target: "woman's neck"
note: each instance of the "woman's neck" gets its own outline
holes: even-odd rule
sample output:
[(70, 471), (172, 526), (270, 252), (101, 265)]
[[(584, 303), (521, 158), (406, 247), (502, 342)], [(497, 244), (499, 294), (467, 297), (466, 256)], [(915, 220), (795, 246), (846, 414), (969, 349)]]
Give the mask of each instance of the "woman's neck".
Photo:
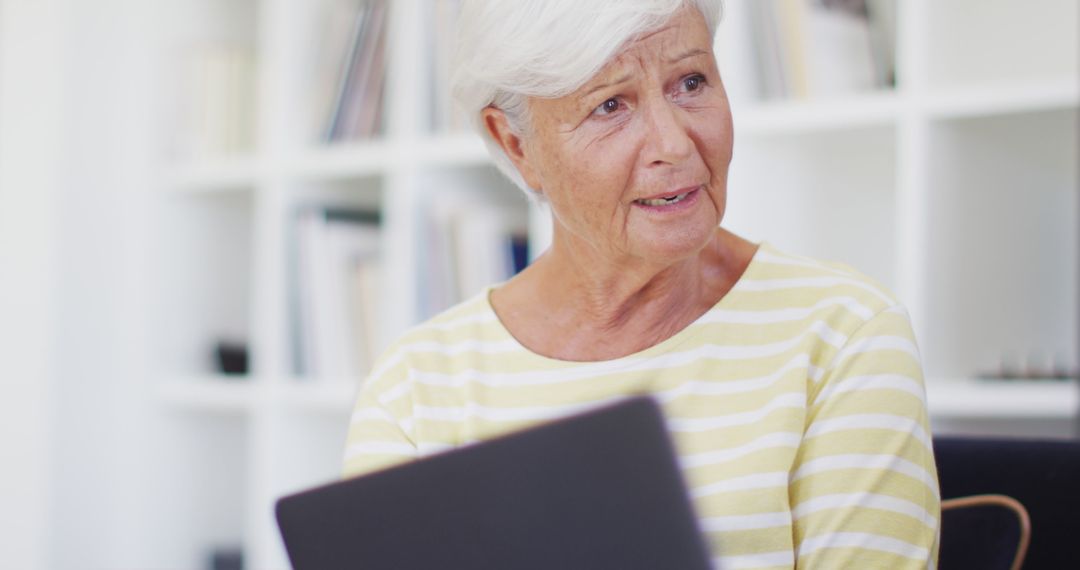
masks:
[(493, 295), (492, 302), (500, 318), (514, 336), (530, 350), (556, 359), (589, 361), (612, 359), (637, 352), (670, 338), (709, 310), (731, 287), (742, 273), (754, 250), (754, 245), (719, 228), (707, 245), (696, 254), (668, 265), (659, 265), (630, 260), (617, 263), (605, 262), (582, 247), (570, 247), (556, 239), (551, 249), (532, 266)]
[(652, 264), (640, 260), (628, 259), (612, 262), (586, 248), (573, 246), (556, 238), (542, 268), (546, 271), (545, 280), (549, 283), (559, 283), (560, 287), (549, 290), (545, 296), (551, 305), (559, 307), (578, 321), (576, 326), (584, 326), (597, 332), (621, 333), (633, 328), (656, 329), (673, 320), (680, 320), (679, 316), (700, 304), (701, 299), (706, 293), (700, 269), (704, 262), (701, 253), (666, 265)]

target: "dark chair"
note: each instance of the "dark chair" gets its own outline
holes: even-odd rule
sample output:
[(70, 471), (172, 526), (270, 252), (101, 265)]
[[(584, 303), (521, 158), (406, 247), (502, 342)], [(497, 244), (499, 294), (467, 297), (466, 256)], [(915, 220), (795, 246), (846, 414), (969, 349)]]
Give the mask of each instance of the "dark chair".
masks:
[[(1080, 442), (1040, 440), (938, 437), (933, 440), (943, 500), (980, 495), (1004, 495), (1013, 498), (1025, 507), (1030, 517), (1031, 535), (1023, 568), (1027, 570), (1080, 568), (1080, 471)], [(940, 570), (957, 570), (982, 567), (967, 565), (956, 558), (970, 552), (970, 547), (960, 545), (972, 541), (971, 535), (980, 529), (970, 518), (980, 515), (969, 509), (944, 510), (942, 518), (942, 544), (939, 565)], [(1016, 552), (1016, 545), (992, 545), (975, 543), (985, 550), (996, 548), (1001, 552)]]

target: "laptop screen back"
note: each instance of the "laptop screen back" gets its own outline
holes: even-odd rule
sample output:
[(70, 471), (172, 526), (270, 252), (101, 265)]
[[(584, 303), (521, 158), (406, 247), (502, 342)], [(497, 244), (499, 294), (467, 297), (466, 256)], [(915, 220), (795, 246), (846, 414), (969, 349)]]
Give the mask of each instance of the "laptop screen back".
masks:
[(706, 569), (711, 567), (658, 406), (649, 398), (634, 398), (620, 404), (361, 477), (332, 484), (281, 499), (277, 506), (277, 517), (291, 561), (297, 570), (320, 569), (402, 570), (442, 568), (482, 570), (621, 569)]

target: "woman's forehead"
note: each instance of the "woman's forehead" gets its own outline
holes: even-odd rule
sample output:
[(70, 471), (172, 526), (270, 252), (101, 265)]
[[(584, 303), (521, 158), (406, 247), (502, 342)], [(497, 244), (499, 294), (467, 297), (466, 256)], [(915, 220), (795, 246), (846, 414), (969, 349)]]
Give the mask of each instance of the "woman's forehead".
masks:
[(695, 9), (683, 9), (662, 27), (628, 43), (592, 78), (578, 90), (578, 95), (594, 91), (606, 84), (619, 81), (647, 62), (653, 60), (663, 63), (672, 64), (696, 56), (710, 56), (712, 45), (704, 20)]

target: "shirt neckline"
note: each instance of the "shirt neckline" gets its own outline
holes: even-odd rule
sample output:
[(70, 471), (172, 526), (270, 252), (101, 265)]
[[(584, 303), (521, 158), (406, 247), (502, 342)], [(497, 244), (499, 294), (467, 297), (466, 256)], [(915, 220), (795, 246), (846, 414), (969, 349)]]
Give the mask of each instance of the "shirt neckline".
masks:
[(481, 293), (485, 309), (497, 324), (500, 333), (507, 342), (512, 342), (522, 353), (535, 360), (549, 365), (566, 367), (573, 366), (603, 365), (608, 366), (628, 365), (670, 352), (674, 348), (694, 338), (700, 330), (699, 324), (712, 312), (731, 303), (731, 297), (742, 290), (752, 274), (757, 272), (760, 265), (763, 251), (772, 248), (767, 242), (761, 241), (758, 246), (748, 265), (733, 285), (712, 307), (682, 329), (666, 339), (642, 350), (612, 359), (591, 361), (580, 361), (566, 360), (545, 356), (535, 352), (524, 345), (512, 334), (495, 311), (491, 301), (491, 294), (501, 283), (490, 285)]

